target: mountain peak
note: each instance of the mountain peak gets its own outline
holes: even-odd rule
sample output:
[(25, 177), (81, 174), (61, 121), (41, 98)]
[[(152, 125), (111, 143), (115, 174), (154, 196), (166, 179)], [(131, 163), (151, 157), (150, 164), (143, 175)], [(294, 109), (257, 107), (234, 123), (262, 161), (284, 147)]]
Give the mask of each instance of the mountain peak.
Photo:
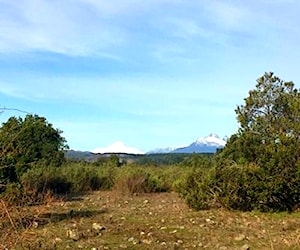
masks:
[(173, 151), (173, 152), (178, 153), (194, 153), (192, 152), (199, 153), (215, 153), (218, 148), (222, 148), (225, 146), (226, 142), (227, 141), (222, 140), (217, 134), (213, 133), (212, 133), (207, 136), (206, 137), (197, 139), (197, 140), (188, 146), (187, 147), (179, 148)]
[(206, 145), (220, 147), (224, 147), (226, 143), (226, 141), (225, 141), (218, 136), (217, 134), (213, 133), (212, 133), (207, 136), (206, 137), (197, 139), (194, 143), (194, 144), (199, 145)]
[(116, 141), (116, 142), (107, 147), (103, 148), (97, 148), (92, 151), (94, 153), (102, 154), (107, 153), (118, 153), (135, 154), (143, 154), (145, 153), (135, 148), (131, 147), (129, 147), (125, 145), (120, 141)]

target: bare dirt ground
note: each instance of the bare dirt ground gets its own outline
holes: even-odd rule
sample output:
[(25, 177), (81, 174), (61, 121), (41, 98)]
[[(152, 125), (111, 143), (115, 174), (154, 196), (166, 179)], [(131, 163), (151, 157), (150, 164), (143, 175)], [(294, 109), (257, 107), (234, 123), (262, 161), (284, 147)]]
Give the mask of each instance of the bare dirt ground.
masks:
[(252, 212), (248, 213), (218, 209), (219, 210), (195, 211), (188, 208), (182, 199), (175, 193), (142, 194), (137, 196), (123, 196), (115, 192), (107, 192), (99, 191), (68, 201), (52, 202), (46, 205), (11, 209), (2, 204), (0, 222), (0, 249), (89, 249), (93, 250), (102, 249), (218, 249), (222, 250), (237, 249), (243, 250), (252, 249), (300, 249), (300, 213), (280, 213), (276, 214)]

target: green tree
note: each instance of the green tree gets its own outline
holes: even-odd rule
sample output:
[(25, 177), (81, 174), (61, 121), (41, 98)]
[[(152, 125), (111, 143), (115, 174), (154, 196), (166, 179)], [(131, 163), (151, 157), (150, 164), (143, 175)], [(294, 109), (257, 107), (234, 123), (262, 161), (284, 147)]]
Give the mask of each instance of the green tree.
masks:
[[(299, 90), (295, 88), (293, 82), (287, 82), (283, 81), (272, 73), (266, 73), (257, 80), (256, 89), (249, 91), (249, 95), (245, 100), (245, 104), (237, 107), (236, 112), (240, 127), (238, 133), (232, 136), (223, 150), (219, 153), (218, 158), (221, 167), (217, 173), (227, 174), (226, 163), (233, 162), (244, 165), (247, 172), (245, 179), (250, 177), (259, 173), (259, 178), (256, 179), (254, 195), (252, 190), (244, 185), (240, 185), (239, 195), (243, 192), (243, 201), (247, 198), (250, 192), (252, 192), (252, 202), (257, 202), (256, 208), (263, 210), (291, 210), (300, 205), (300, 94)], [(249, 171), (246, 169), (248, 164), (254, 164), (260, 168)]]
[(248, 97), (244, 99), (246, 103), (237, 107), (236, 112), (240, 127), (237, 133), (231, 136), (224, 149), (218, 151), (215, 160), (216, 166), (211, 170), (209, 175), (197, 172), (191, 173), (186, 180), (180, 187), (179, 191), (186, 199), (189, 206), (199, 209), (220, 205), (231, 209), (245, 210), (276, 211), (293, 211), (300, 207), (300, 99), (300, 94), (292, 82), (284, 82), (272, 73), (266, 73), (257, 80), (256, 88), (250, 91)]
[(13, 117), (9, 118), (8, 121), (4, 123), (0, 129), (0, 150), (1, 154), (0, 161), (0, 182), (5, 183), (10, 181), (14, 181), (24, 173), (29, 168), (39, 165), (51, 165), (58, 166), (64, 161), (64, 150), (67, 149), (66, 140), (61, 135), (62, 131), (53, 128), (52, 124), (48, 123), (45, 118), (35, 115), (27, 115), (24, 119)]
[[(266, 73), (261, 77), (257, 81), (256, 89), (250, 91), (248, 97), (244, 99), (246, 104), (238, 106), (236, 110), (237, 116), (240, 126), (238, 133), (232, 136), (221, 154), (225, 155), (235, 161), (240, 161), (260, 163), (266, 163), (276, 152), (281, 151), (282, 147), (286, 149), (292, 145), (300, 145), (300, 92), (295, 87), (293, 82), (287, 82), (283, 81), (272, 73)], [(293, 160), (293, 164), (299, 161), (298, 156)]]

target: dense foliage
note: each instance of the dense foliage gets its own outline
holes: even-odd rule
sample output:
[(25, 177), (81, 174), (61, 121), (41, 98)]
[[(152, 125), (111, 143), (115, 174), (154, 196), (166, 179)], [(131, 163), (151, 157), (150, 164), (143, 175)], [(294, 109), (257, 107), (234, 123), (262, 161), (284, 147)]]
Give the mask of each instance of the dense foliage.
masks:
[(45, 118), (34, 115), (27, 115), (24, 119), (20, 118), (12, 117), (6, 122), (2, 126), (0, 129), (0, 149), (1, 153), (0, 160), (0, 183), (2, 187), (2, 191), (6, 184), (10, 182), (18, 182), (20, 178), (27, 170), (39, 167), (52, 166), (60, 166), (64, 160), (64, 151), (67, 147), (65, 143), (65, 139), (61, 136), (61, 131), (53, 128), (52, 124), (48, 123)]
[(223, 151), (222, 156), (233, 160), (238, 163), (250, 162), (259, 164), (263, 166), (269, 165), (270, 159), (274, 161), (272, 164), (273, 166), (278, 165), (281, 161), (285, 166), (288, 163), (294, 166), (299, 162), (300, 150), (300, 92), (295, 87), (292, 82), (285, 82), (281, 80), (272, 73), (267, 73), (257, 80), (256, 89), (250, 91), (248, 96), (245, 100), (245, 105), (238, 106), (236, 110), (238, 120), (240, 124), (240, 128), (237, 134), (231, 137), (229, 142)]
[(291, 211), (297, 209), (300, 205), (300, 93), (291, 82), (285, 82), (281, 80), (272, 73), (267, 73), (257, 80), (256, 88), (250, 91), (248, 96), (245, 100), (245, 104), (237, 107), (236, 112), (240, 127), (239, 131), (231, 137), (224, 149), (218, 153), (212, 175), (205, 175), (196, 173), (188, 178), (180, 192), (187, 200), (190, 206), (200, 209), (213, 205), (242, 210), (250, 210), (257, 209), (263, 211)]

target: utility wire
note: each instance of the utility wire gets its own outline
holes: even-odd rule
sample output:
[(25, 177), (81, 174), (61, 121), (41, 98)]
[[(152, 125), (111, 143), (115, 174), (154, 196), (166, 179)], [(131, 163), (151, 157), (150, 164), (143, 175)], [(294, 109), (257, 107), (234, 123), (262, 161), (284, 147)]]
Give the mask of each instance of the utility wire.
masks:
[(15, 108), (11, 108), (3, 107), (4, 108), (0, 108), (0, 113), (3, 113), (5, 111), (15, 111), (23, 113), (29, 114), (31, 113), (20, 109)]

